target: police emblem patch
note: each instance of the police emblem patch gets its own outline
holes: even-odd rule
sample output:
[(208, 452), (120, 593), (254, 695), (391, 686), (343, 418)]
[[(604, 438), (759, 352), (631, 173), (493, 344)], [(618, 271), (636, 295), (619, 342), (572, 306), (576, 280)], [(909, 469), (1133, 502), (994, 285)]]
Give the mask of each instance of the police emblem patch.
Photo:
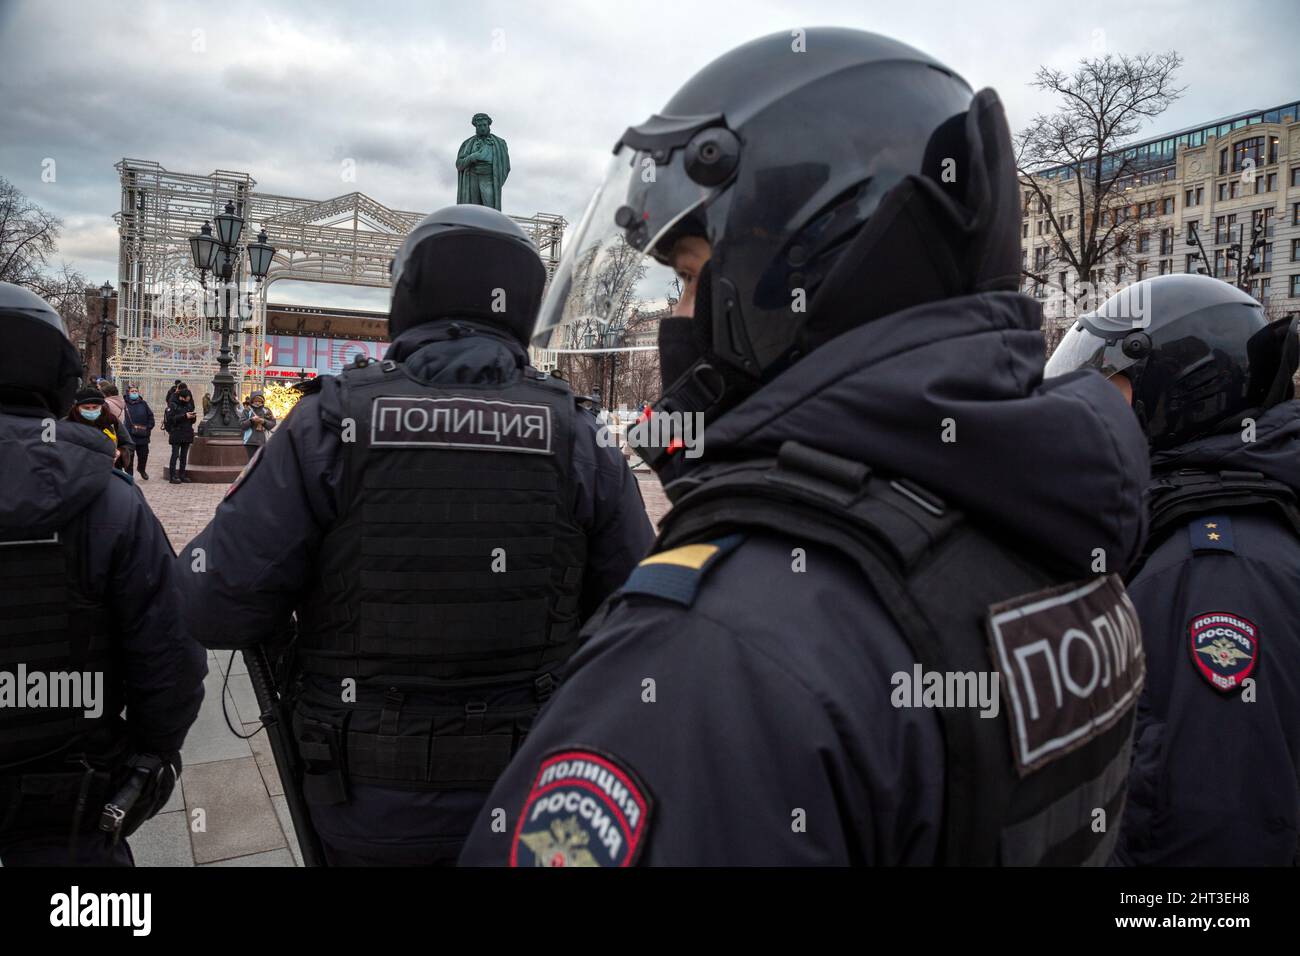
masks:
[(565, 748), (544, 757), (524, 804), (511, 847), (509, 863), (513, 867), (624, 867), (633, 865), (641, 852), (653, 804), (647, 789), (626, 765), (607, 755), (585, 748)]
[(1206, 612), (1192, 618), (1188, 626), (1192, 659), (1200, 675), (1217, 690), (1226, 692), (1236, 689), (1254, 670), (1259, 657), (1258, 631), (1254, 623), (1239, 615), (1223, 612)]

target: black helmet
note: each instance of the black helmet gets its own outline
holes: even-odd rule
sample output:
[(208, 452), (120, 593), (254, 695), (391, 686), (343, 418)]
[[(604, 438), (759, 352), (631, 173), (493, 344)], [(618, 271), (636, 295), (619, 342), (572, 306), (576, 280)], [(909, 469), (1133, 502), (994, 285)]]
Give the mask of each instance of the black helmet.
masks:
[(1294, 396), (1293, 378), (1300, 356), (1294, 317), (1269, 322), (1260, 303), (1233, 285), (1206, 275), (1162, 275), (1130, 285), (1111, 297), (1094, 312), (1080, 317), (1062, 340), (1045, 367), (1045, 377), (1055, 377), (1084, 367), (1098, 370), (1108, 377), (1123, 371), (1133, 387), (1133, 407), (1154, 451), (1171, 448), (1198, 437), (1241, 427), (1241, 421)]
[(27, 403), (33, 398), (61, 416), (70, 406), (83, 370), (79, 354), (69, 340), (63, 319), (44, 299), (27, 289), (10, 283), (0, 282), (0, 340), (4, 343), (0, 351), (0, 388), (8, 400)]
[(977, 291), (1018, 288), (1020, 211), (1010, 137), (997, 95), (988, 89), (976, 95), (960, 77), (923, 53), (885, 37), (850, 29), (807, 29), (802, 49), (790, 33), (777, 33), (745, 44), (714, 61), (689, 80), (659, 114), (623, 133), (606, 178), (576, 231), (544, 302), (534, 343), (538, 348), (573, 349), (586, 327), (607, 328), (633, 300), (643, 313), (666, 303), (671, 277), (640, 258), (628, 269), (629, 251), (642, 252), (663, 263), (680, 235), (700, 235), (711, 243), (711, 257), (699, 277), (693, 330), (698, 359), (666, 389), (655, 409), (719, 414), (806, 353), (857, 325), (920, 303)]
[(413, 326), (443, 318), (464, 318), (503, 328), (527, 346), (546, 281), (546, 272), (536, 249), (522, 228), (507, 216), (489, 207), (458, 203), (428, 215), (408, 234), (392, 263), (393, 290), (389, 322), (392, 339)]

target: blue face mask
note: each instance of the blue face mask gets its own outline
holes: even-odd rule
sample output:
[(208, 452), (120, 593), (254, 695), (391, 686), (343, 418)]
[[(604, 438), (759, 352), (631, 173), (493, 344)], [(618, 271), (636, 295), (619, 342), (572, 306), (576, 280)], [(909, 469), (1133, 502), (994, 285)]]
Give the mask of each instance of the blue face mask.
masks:
[(80, 414), (85, 420), (93, 422), (97, 420), (102, 415), (102, 408), (97, 407), (85, 408), (84, 407), (80, 409)]
[(129, 399), (133, 401), (139, 399), (140, 395), (138, 392), (132, 391), (128, 393)]

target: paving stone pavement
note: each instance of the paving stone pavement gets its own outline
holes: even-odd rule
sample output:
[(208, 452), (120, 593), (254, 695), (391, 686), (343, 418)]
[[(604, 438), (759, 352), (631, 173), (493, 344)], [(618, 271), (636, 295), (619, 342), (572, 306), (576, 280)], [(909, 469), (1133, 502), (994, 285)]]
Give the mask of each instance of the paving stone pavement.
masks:
[[(182, 750), (183, 779), (165, 810), (141, 827), (130, 841), (138, 866), (302, 866), (301, 854), (292, 830), (287, 805), (265, 732), (260, 729), (255, 697), (241, 655), (229, 651), (209, 652), (204, 704)], [(165, 434), (158, 432), (151, 443), (150, 480), (136, 481), (178, 553), (209, 522), (225, 493), (227, 485), (169, 484), (164, 476), (170, 451)], [(644, 467), (635, 470), (648, 513), (656, 525), (669, 506), (657, 478)], [(226, 719), (244, 735), (253, 735), (243, 740), (231, 731)]]

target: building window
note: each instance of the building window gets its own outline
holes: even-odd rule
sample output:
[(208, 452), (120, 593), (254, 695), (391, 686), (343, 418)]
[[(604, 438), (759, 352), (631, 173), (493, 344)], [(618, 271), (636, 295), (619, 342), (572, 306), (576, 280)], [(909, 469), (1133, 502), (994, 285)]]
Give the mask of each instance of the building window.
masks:
[(1197, 274), (1199, 263), (1199, 253), (1188, 253), (1185, 258), (1185, 274)]
[(1215, 237), (1214, 244), (1219, 244), (1231, 241), (1233, 229), (1237, 218), (1236, 214), (1229, 214), (1229, 215), (1216, 217)]
[(1291, 298), (1300, 298), (1300, 273), (1290, 275), (1290, 292), (1289, 294)]
[(1291, 239), (1291, 254), (1290, 258), (1292, 262), (1300, 261), (1300, 238)]
[[(1265, 139), (1262, 135), (1241, 140), (1232, 145), (1232, 170), (1237, 173), (1249, 165), (1257, 167), (1265, 164)], [(1271, 151), (1274, 158), (1269, 162), (1275, 162), (1276, 151), (1275, 146)], [(1221, 154), (1221, 167), (1223, 162)]]
[(1293, 225), (1300, 225), (1300, 203), (1293, 203)]
[(1203, 200), (1204, 187), (1197, 187), (1194, 189), (1187, 189), (1185, 192), (1185, 207), (1192, 208), (1201, 205)]
[(1174, 241), (1173, 236), (1173, 230), (1171, 226), (1170, 228), (1161, 229), (1160, 238), (1160, 255), (1168, 255), (1172, 254)]
[(1137, 237), (1136, 246), (1136, 251), (1139, 253), (1144, 253), (1149, 252), (1149, 233), (1143, 232), (1139, 232)]
[(1174, 212), (1174, 201), (1173, 197), (1164, 197), (1161, 201), (1161, 213), (1168, 216)]
[(1147, 265), (1147, 261), (1143, 260), (1136, 263), (1136, 277), (1137, 281), (1141, 281), (1146, 277)]
[(1192, 245), (1195, 241), (1198, 228), (1198, 223), (1196, 220), (1192, 220), (1185, 223), (1186, 230), (1185, 242)]
[(1022, 223), (1022, 238), (1027, 238), (1029, 226), (1027, 221)]
[(1273, 262), (1272, 252), (1273, 246), (1270, 242), (1261, 247), (1259, 263), (1257, 271), (1263, 272), (1267, 272), (1271, 271)]
[(1159, 265), (1159, 274), (1163, 276), (1172, 273), (1172, 260), (1168, 259), (1161, 259)]
[(1300, 186), (1300, 165), (1297, 165), (1290, 168), (1290, 186), (1295, 187)]
[(1214, 252), (1214, 262), (1213, 275), (1217, 278), (1223, 278), (1225, 271), (1225, 250), (1220, 249)]

